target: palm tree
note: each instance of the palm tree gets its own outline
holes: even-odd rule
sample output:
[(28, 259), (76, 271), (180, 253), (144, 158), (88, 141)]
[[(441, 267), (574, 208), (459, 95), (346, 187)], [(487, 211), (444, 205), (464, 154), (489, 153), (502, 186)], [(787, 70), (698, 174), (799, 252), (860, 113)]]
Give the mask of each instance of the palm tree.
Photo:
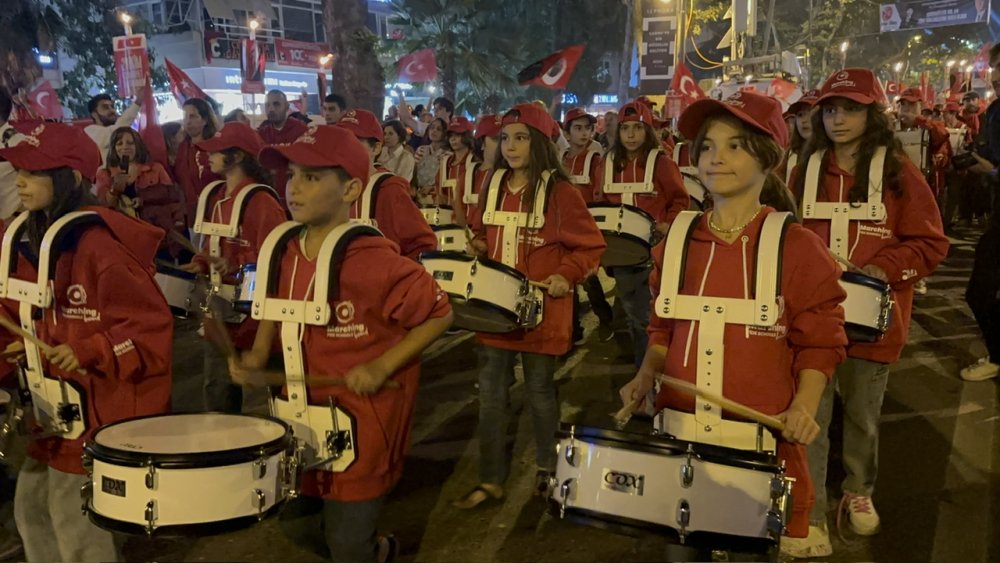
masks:
[(324, 0), (323, 5), (324, 26), (331, 50), (335, 57), (332, 87), (335, 91), (344, 95), (353, 106), (369, 110), (378, 115), (382, 113), (384, 94), (384, 82), (382, 69), (378, 62), (375, 51), (377, 38), (366, 26), (368, 9), (366, 0)]

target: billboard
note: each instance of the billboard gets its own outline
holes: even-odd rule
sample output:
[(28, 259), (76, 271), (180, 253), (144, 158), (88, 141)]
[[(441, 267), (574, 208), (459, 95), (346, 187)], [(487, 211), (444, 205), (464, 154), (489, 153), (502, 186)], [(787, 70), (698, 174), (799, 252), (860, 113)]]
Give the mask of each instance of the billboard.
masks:
[(905, 0), (900, 2), (880, 4), (880, 31), (885, 32), (905, 30), (915, 30), (945, 26), (988, 22), (990, 17), (990, 0)]

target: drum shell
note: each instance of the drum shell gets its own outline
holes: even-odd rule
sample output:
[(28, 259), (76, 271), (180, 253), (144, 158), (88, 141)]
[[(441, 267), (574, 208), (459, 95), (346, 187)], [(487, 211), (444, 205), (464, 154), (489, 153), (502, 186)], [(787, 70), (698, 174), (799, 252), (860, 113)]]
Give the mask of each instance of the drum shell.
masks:
[(606, 267), (625, 266), (637, 266), (649, 260), (655, 222), (650, 215), (638, 207), (623, 204), (593, 203), (588, 205), (588, 209), (605, 239), (607, 246), (601, 258), (601, 265)]
[(200, 303), (198, 297), (196, 275), (180, 270), (166, 267), (161, 265), (157, 269), (155, 280), (163, 293), (171, 310), (175, 315), (185, 317), (196, 310)]
[(891, 292), (889, 285), (875, 278), (854, 272), (844, 272), (839, 282), (848, 296), (842, 304), (845, 314), (845, 327), (849, 340), (856, 342), (877, 342), (882, 338), (891, 323), (892, 313)]
[(431, 226), (438, 241), (438, 250), (442, 251), (465, 252), (470, 236), (465, 228), (455, 224)]
[(250, 314), (256, 285), (256, 275), (257, 271), (255, 263), (247, 263), (242, 266), (237, 275), (233, 305), (233, 309), (239, 313)]
[(518, 306), (523, 297), (525, 277), (516, 270), (491, 260), (473, 257), (455, 252), (430, 252), (421, 255), (420, 261), (436, 280), (441, 289), (448, 294), (454, 314), (453, 327), (479, 332), (506, 333), (519, 328)]
[(454, 212), (452, 206), (446, 205), (424, 205), (419, 207), (421, 213), (430, 226), (437, 226), (454, 224)]

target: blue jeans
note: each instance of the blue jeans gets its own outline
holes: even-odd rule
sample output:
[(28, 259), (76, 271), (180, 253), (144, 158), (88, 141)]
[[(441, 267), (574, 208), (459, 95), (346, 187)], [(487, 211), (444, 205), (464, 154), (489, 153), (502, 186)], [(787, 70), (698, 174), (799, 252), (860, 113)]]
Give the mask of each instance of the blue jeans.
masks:
[(609, 273), (616, 281), (616, 293), (628, 318), (628, 325), (634, 348), (634, 362), (637, 369), (641, 366), (648, 344), (647, 330), (650, 320), (651, 295), (649, 287), (649, 278), (651, 270), (651, 265), (647, 264), (639, 267), (615, 267)]
[[(484, 346), (481, 357), (484, 363), (479, 373), (479, 396), (480, 480), (485, 483), (502, 485), (508, 476), (510, 467), (510, 457), (507, 452), (508, 429), (510, 417), (509, 390), (514, 380), (514, 370), (517, 352)], [(556, 466), (555, 438), (560, 416), (554, 381), (556, 356), (521, 352), (525, 383), (525, 400), (531, 412), (536, 449), (536, 462), (539, 469), (554, 471)]]
[(335, 562), (352, 563), (374, 563), (377, 559), (377, 520), (385, 500), (383, 496), (369, 501), (353, 502), (332, 501), (314, 497), (300, 497), (286, 502), (279, 516), (279, 523), (285, 535), (297, 544), (319, 555)]
[(848, 358), (836, 370), (833, 381), (825, 389), (816, 417), (820, 432), (816, 440), (807, 447), (808, 462), (816, 496), (810, 519), (813, 524), (825, 523), (827, 506), (826, 483), (829, 446), (829, 429), (832, 417), (835, 387), (840, 394), (844, 413), (843, 436), (843, 461), (846, 477), (842, 485), (842, 491), (868, 497), (873, 494), (878, 468), (879, 421), (889, 372), (889, 365), (856, 358)]

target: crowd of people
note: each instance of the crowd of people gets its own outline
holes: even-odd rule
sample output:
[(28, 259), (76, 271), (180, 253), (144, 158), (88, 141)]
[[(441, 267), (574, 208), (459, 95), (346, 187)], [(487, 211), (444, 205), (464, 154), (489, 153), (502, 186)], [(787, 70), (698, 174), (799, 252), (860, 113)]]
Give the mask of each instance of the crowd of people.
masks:
[[(290, 537), (338, 561), (388, 561), (397, 553), (395, 537), (377, 532), (379, 512), (403, 471), (424, 349), (451, 328), (465, 302), (444, 292), (419, 259), (439, 248), (443, 213), (467, 235), (462, 251), (503, 264), (534, 283), (542, 311), (537, 323), (504, 333), (478, 332), (479, 483), (451, 504), (458, 511), (504, 503), (511, 460), (507, 454), (510, 387), (520, 361), (535, 445), (535, 495), (546, 499), (557, 464), (555, 435), (561, 418), (553, 375), (562, 356), (585, 342), (581, 319), (588, 307), (598, 318), (597, 338), (611, 340), (615, 313), (597, 275), (603, 267), (628, 328), (636, 374), (620, 391), (621, 402), (638, 413), (658, 414), (676, 439), (740, 448), (749, 426), (727, 411), (657, 383), (660, 374), (709, 387), (782, 422), (775, 453), (798, 484), (782, 550), (792, 557), (815, 558), (832, 554), (826, 484), (833, 404), (839, 395), (844, 415), (842, 496), (835, 513), (859, 535), (876, 535), (881, 525), (873, 500), (878, 474), (879, 416), (890, 372), (907, 341), (913, 300), (949, 251), (948, 230), (975, 223), (984, 228), (967, 294), (990, 354), (960, 373), (967, 381), (996, 377), (1000, 356), (1000, 229), (994, 208), (1000, 152), (1000, 104), (985, 109), (977, 92), (927, 109), (915, 90), (890, 101), (870, 69), (841, 69), (789, 106), (752, 90), (696, 101), (672, 125), (642, 96), (599, 119), (578, 107), (556, 120), (544, 102), (521, 103), (501, 113), (466, 118), (447, 97), (412, 109), (403, 98), (384, 120), (332, 93), (322, 101), (322, 124), (293, 113), (282, 91), (267, 93), (265, 121), (255, 129), (241, 109), (220, 118), (207, 100), (186, 99), (182, 123), (162, 125), (167, 155), (159, 161), (133, 126), (139, 101), (118, 115), (110, 95), (95, 96), (88, 106), (93, 123), (84, 129), (50, 121), (22, 128), (8, 122), (12, 99), (0, 93), (0, 208), (13, 242), (10, 276), (49, 287), (50, 301), (32, 302), (37, 315), (7, 292), (2, 311), (48, 344), (42, 350), (12, 332), (0, 335), (12, 377), (17, 365), (71, 382), (83, 391), (83, 435), (34, 437), (18, 477), (13, 516), (28, 561), (112, 561), (121, 557), (112, 535), (81, 516), (78, 489), (90, 481), (81, 462), (83, 444), (103, 424), (170, 411), (172, 312), (155, 274), (173, 270), (207, 279), (214, 288), (239, 285), (239, 273), (263, 260), (270, 234), (292, 219), (297, 229), (269, 254), (273, 277), (256, 288), (303, 304), (326, 294), (333, 314), (326, 325), (303, 322), (295, 334), (301, 372), (339, 378), (343, 384), (309, 384), (310, 405), (340, 404), (357, 418), (359, 462), (340, 473), (314, 468), (303, 474), (302, 495), (283, 506), (282, 526)], [(222, 300), (204, 311), (203, 409), (236, 415), (268, 402), (269, 388), (288, 398), (282, 366), (289, 367), (285, 329)], [(884, 285), (895, 304), (883, 335), (864, 341), (845, 328), (844, 269)], [(596, 205), (624, 210), (648, 222), (649, 235), (636, 260), (592, 213)], [(319, 258), (334, 241), (342, 251), (329, 264)], [(990, 63), (1000, 77), (1000, 48), (993, 48)], [(78, 211), (91, 219), (65, 226)], [(783, 224), (779, 239), (761, 234)], [(330, 278), (336, 291), (316, 287)]]

